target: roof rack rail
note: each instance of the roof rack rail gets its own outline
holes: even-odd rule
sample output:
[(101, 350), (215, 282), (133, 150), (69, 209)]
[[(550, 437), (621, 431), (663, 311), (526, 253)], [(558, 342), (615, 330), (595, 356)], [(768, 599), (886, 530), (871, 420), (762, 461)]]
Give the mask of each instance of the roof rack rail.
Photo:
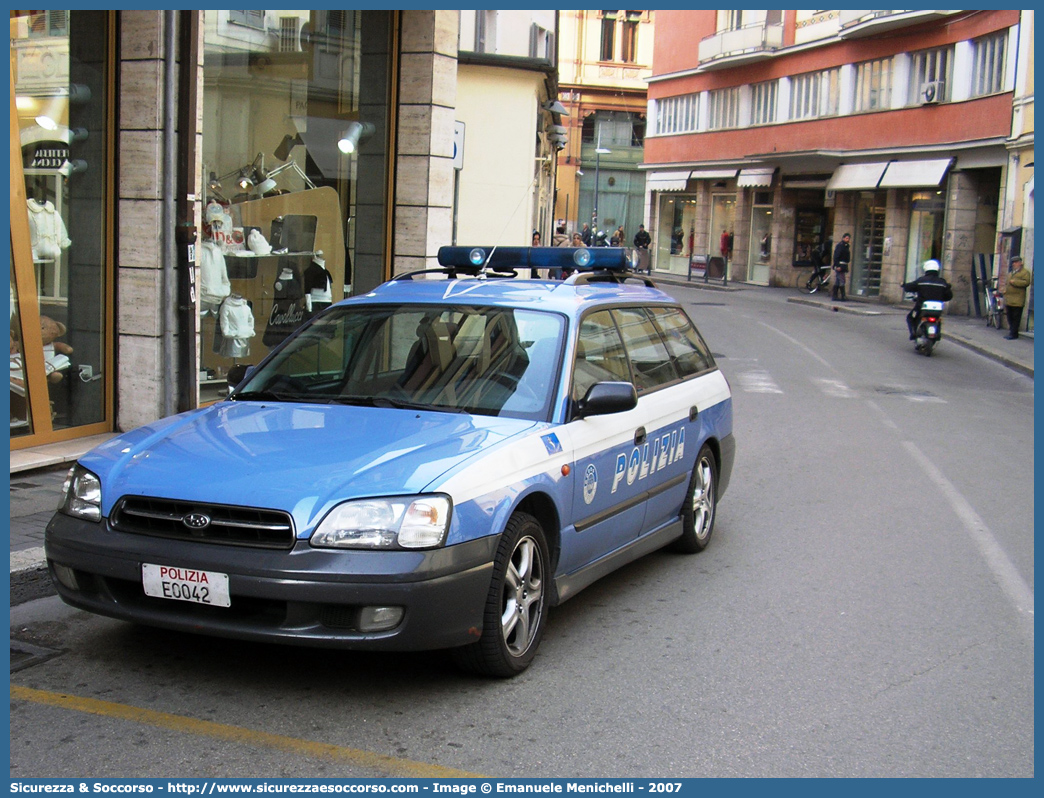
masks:
[(630, 280), (640, 280), (645, 287), (656, 288), (656, 284), (650, 277), (631, 271), (604, 270), (588, 271), (576, 272), (565, 280), (564, 284), (579, 285), (598, 283), (607, 283), (622, 284)]
[(445, 275), (450, 279), (456, 279), (461, 276), (474, 277), (482, 277), (502, 279), (510, 279), (518, 276), (514, 269), (497, 268), (484, 270), (480, 267), (458, 266), (442, 266), (440, 267), (424, 269), (408, 272), (393, 276), (390, 281), (411, 281), (416, 277), (428, 274), (438, 274)]

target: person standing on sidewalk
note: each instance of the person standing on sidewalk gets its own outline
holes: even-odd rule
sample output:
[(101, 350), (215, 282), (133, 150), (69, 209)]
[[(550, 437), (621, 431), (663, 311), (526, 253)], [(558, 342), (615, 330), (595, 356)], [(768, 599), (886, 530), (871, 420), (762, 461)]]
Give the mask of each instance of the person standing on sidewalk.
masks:
[(1016, 256), (1011, 259), (1010, 270), (1005, 285), (1004, 300), (1009, 329), (1009, 333), (1005, 338), (1009, 340), (1017, 339), (1023, 311), (1026, 301), (1027, 288), (1032, 284), (1032, 273), (1024, 267), (1022, 256)]
[(850, 242), (850, 233), (845, 233), (833, 252), (832, 262), (835, 275), (831, 298), (835, 301), (846, 301), (845, 285), (851, 257)]

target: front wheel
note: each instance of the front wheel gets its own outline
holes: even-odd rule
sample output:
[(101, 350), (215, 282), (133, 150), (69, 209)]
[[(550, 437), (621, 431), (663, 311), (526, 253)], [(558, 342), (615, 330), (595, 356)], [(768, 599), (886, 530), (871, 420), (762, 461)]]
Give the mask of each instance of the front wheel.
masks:
[(469, 671), (489, 676), (512, 677), (524, 671), (534, 658), (544, 630), (547, 608), (550, 570), (548, 549), (543, 529), (534, 517), (520, 512), (511, 517), (502, 536), (494, 561), (493, 575), (484, 613), (482, 637), (476, 642), (453, 651), (457, 663)]
[(673, 550), (684, 553), (696, 553), (706, 548), (712, 535), (716, 512), (716, 488), (717, 464), (712, 450), (706, 443), (700, 450), (690, 481), (689, 487), (682, 513), (683, 533), (673, 544)]

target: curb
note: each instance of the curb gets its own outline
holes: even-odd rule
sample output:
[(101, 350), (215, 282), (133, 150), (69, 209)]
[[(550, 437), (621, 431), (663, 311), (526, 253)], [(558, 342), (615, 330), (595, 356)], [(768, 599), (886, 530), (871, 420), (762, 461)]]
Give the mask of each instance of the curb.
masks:
[(878, 310), (872, 310), (860, 307), (858, 302), (852, 305), (846, 304), (840, 304), (832, 302), (829, 304), (820, 301), (804, 299), (800, 297), (787, 297), (786, 301), (789, 303), (799, 304), (811, 307), (816, 307), (826, 311), (835, 312), (840, 312), (858, 315), (869, 316), (877, 316), (884, 315), (884, 311)]
[(57, 595), (47, 570), (43, 546), (10, 553), (10, 605), (14, 606), (47, 596)]
[[(946, 330), (944, 337), (964, 347), (993, 360), (1024, 375), (1034, 378), (1034, 367), (1026, 364), (992, 347), (977, 342), (954, 332), (951, 327)], [(880, 310), (870, 310), (854, 306), (844, 306), (834, 303), (828, 304), (819, 301), (804, 299), (800, 297), (787, 297), (787, 302), (813, 307), (817, 307), (828, 311), (849, 313), (866, 316), (877, 316), (884, 315), (888, 311)]]
[(955, 334), (951, 331), (946, 331), (945, 336), (966, 348), (990, 358), (1007, 367), (1034, 379), (1034, 367), (1026, 365), (997, 350)]

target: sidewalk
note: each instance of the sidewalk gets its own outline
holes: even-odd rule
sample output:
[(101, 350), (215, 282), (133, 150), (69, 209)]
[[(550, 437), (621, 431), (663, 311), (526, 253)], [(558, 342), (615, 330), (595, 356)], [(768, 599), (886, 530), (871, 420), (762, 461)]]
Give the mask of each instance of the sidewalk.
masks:
[[(75, 458), (112, 436), (103, 435), (38, 448), (31, 451), (15, 451), (11, 453), (10, 509), (11, 513), (11, 603), (15, 604), (48, 594), (52, 589), (44, 567), (43, 543), (44, 529), (57, 507), (66, 473)], [(1033, 335), (1022, 335), (1016, 340), (1005, 340), (1005, 332), (986, 327), (984, 320), (971, 317), (945, 316), (944, 339), (962, 345), (1032, 378), (1034, 373)], [(675, 285), (717, 291), (760, 290), (788, 291), (787, 302), (819, 308), (824, 311), (863, 315), (906, 314), (906, 308), (875, 304), (854, 300), (843, 303), (831, 302), (829, 296), (799, 294), (791, 289), (765, 289), (733, 283), (723, 287), (720, 283), (687, 282), (683, 279), (662, 278), (654, 275), (653, 279), (664, 286)]]
[[(988, 327), (983, 319), (965, 316), (945, 315), (943, 323), (943, 340), (954, 342), (1003, 364), (1012, 369), (1032, 378), (1034, 374), (1034, 333), (1022, 334), (1015, 340), (1006, 340), (1007, 331)], [(826, 311), (868, 315), (896, 314), (905, 317), (908, 311), (907, 307), (882, 305), (853, 299), (843, 302), (833, 302), (828, 296), (819, 293), (811, 295), (800, 294), (786, 298), (788, 302), (822, 308)]]

